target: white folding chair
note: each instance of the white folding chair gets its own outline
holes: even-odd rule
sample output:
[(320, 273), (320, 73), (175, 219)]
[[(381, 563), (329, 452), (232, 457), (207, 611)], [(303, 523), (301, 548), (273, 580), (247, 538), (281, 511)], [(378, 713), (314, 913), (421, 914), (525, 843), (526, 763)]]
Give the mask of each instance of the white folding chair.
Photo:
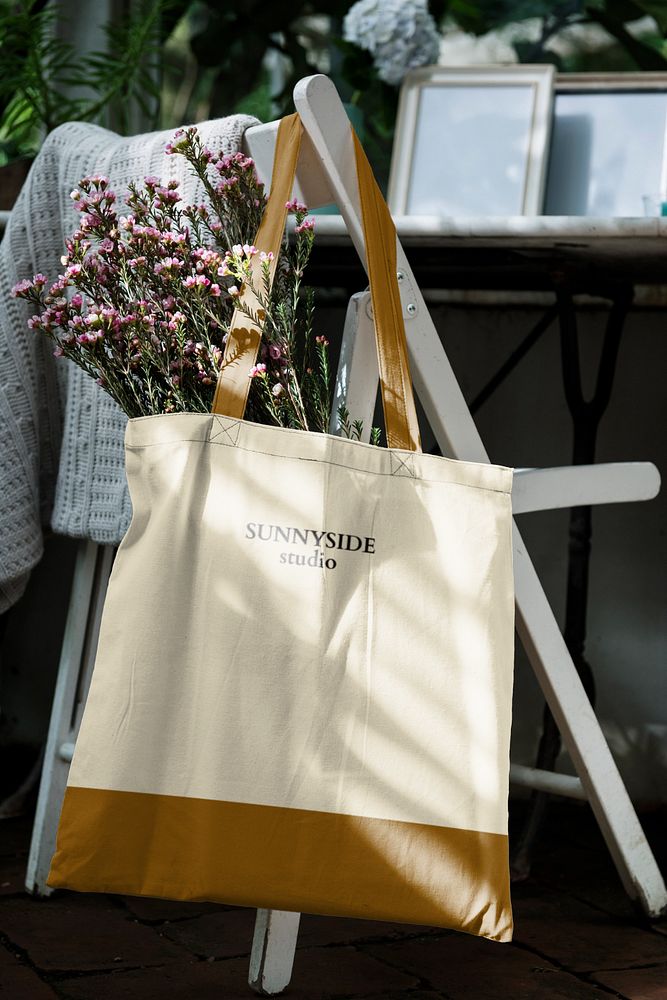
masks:
[[(525, 767), (513, 767), (512, 780), (540, 789), (589, 800), (627, 892), (654, 919), (667, 910), (667, 890), (529, 556), (515, 526), (514, 553), (517, 630), (579, 776), (558, 775)], [(397, 266), (414, 386), (428, 421), (443, 454), (466, 461), (489, 462), (488, 457), (401, 246), (397, 240)], [(307, 137), (298, 175), (303, 201), (312, 206), (336, 202), (360, 258), (365, 261), (361, 219), (349, 123), (334, 87), (326, 77), (316, 76), (300, 81), (293, 94)], [(513, 494), (514, 513), (627, 500), (649, 499), (657, 494), (660, 482), (656, 468), (649, 463), (618, 464), (516, 472)], [(349, 308), (339, 367), (332, 423), (335, 430), (337, 407), (342, 403), (370, 429), (377, 393), (378, 375), (368, 292), (353, 297)], [(249, 981), (259, 993), (276, 994), (289, 983), (298, 929), (298, 914), (258, 910)], [(256, 141), (251, 129), (246, 138), (251, 156), (256, 154), (267, 140)], [(261, 164), (267, 176), (269, 163)]]
[(81, 541), (78, 547), (67, 618), (61, 651), (35, 815), (25, 883), (28, 892), (38, 896), (48, 896), (52, 891), (45, 885), (55, 848), (56, 832), (73, 752), (91, 679), (105, 594), (115, 551), (112, 546), (102, 546), (90, 541)]
[[(592, 807), (628, 894), (654, 919), (667, 910), (667, 891), (632, 805), (516, 526), (514, 544), (517, 629), (579, 777), (558, 775), (525, 767), (512, 769), (512, 780), (537, 788), (588, 800)], [(88, 684), (111, 551), (82, 543), (64, 642), (29, 861), (27, 889), (39, 895), (49, 894), (45, 882), (55, 839), (55, 829), (73, 745)], [(297, 177), (298, 197), (312, 207), (336, 201), (361, 260), (365, 260), (353, 149), (348, 119), (332, 82), (320, 75), (301, 80), (293, 95), (305, 132)], [(481, 463), (489, 460), (401, 246), (397, 242), (397, 265), (414, 385), (431, 428), (444, 455)], [(627, 463), (558, 469), (516, 471), (513, 495), (515, 514), (561, 507), (651, 499), (659, 490), (659, 475), (651, 463)], [(334, 416), (341, 402), (370, 429), (377, 392), (378, 375), (368, 293), (353, 295), (347, 314), (333, 410)], [(269, 995), (281, 992), (290, 981), (300, 914), (258, 909), (250, 965), (249, 983), (257, 992)], [(244, 142), (263, 179), (270, 179), (277, 122), (247, 130)]]

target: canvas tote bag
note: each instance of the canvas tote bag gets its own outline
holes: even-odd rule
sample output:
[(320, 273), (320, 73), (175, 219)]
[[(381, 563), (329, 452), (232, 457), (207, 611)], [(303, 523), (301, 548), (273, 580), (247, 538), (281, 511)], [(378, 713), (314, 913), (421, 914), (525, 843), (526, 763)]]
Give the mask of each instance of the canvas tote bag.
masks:
[[(512, 470), (421, 454), (396, 275), (396, 231), (356, 137), (355, 146), (388, 441), (386, 449), (334, 436), (260, 425), (242, 419), (260, 332), (237, 313), (212, 414), (178, 413), (129, 420), (125, 457), (134, 513), (110, 578), (92, 682), (69, 776), (48, 885), (86, 891), (124, 893), (439, 925), (502, 940), (511, 938), (507, 832), (508, 753), (513, 662), (513, 591), (510, 526)], [(255, 245), (278, 254), (298, 153), (302, 125), (295, 114), (281, 123), (269, 204)]]

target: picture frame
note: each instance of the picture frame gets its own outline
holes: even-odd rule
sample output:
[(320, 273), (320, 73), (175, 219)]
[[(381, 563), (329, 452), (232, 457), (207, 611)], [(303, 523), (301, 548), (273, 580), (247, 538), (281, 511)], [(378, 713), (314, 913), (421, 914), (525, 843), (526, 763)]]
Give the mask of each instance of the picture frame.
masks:
[(655, 205), (655, 214), (661, 214), (661, 204), (667, 202), (667, 73), (656, 72), (624, 73), (566, 74), (556, 77), (551, 144), (543, 213), (552, 216), (586, 216), (598, 218), (639, 217), (647, 214), (643, 201), (645, 197)]
[(517, 65), (505, 66), (455, 67), (431, 66), (412, 71), (405, 77), (400, 95), (388, 191), (388, 203), (393, 215), (442, 216), (508, 216), (541, 214), (542, 210), (552, 112), (554, 67), (550, 65)]

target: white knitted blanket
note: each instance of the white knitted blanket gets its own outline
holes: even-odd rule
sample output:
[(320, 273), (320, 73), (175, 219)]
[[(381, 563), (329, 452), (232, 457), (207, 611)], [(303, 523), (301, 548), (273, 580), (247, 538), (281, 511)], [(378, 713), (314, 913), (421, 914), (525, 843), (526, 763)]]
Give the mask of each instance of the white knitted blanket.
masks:
[[(131, 510), (124, 470), (123, 440), (126, 418), (111, 398), (72, 362), (54, 358), (52, 341), (27, 329), (26, 322), (33, 309), (28, 303), (9, 297), (14, 283), (41, 271), (51, 280), (59, 274), (65, 239), (77, 226), (77, 217), (69, 193), (84, 175), (107, 174), (120, 200), (130, 182), (151, 174), (166, 179), (179, 178), (185, 200), (194, 200), (199, 194), (183, 157), (165, 155), (164, 148), (174, 132), (160, 132), (125, 138), (93, 125), (68, 122), (47, 137), (12, 212), (0, 250), (0, 613), (22, 596), (31, 570), (43, 555), (42, 526), (50, 524), (55, 532), (103, 543), (118, 543), (128, 526)], [(228, 153), (239, 150), (244, 130), (257, 121), (247, 116), (235, 116), (199, 125), (205, 144)]]

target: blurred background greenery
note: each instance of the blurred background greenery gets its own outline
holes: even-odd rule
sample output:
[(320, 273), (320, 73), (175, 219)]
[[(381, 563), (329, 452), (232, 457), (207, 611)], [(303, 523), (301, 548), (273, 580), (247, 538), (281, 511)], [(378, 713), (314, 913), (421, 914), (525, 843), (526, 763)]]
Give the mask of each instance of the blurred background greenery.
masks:
[[(290, 0), (288, 7), (273, 0), (245, 0), (238, 4), (187, 0), (78, 0), (0, 0), (0, 164), (35, 154), (45, 133), (63, 121), (75, 119), (99, 122), (124, 133), (180, 124), (244, 111), (267, 121), (290, 110), (293, 83), (310, 72), (325, 72), (333, 78), (344, 100), (357, 105), (364, 118), (365, 142), (379, 151), (391, 142), (399, 89), (380, 80), (369, 53), (342, 39), (343, 20), (352, 0)], [(449, 64), (504, 62), (554, 63), (561, 72), (667, 70), (667, 0), (429, 0), (428, 7), (442, 36), (440, 63)], [(81, 45), (82, 32), (92, 17), (96, 23)]]

